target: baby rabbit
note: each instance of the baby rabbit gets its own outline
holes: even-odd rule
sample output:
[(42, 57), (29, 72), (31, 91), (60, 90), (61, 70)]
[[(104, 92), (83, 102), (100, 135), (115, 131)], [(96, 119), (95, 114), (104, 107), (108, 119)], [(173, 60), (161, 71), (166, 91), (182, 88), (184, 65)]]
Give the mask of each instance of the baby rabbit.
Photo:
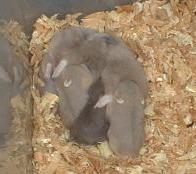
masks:
[[(70, 128), (71, 134), (72, 139), (79, 143), (88, 144), (95, 144), (98, 142), (105, 140), (107, 134), (108, 124), (105, 117), (105, 107), (101, 108), (94, 108), (94, 106), (98, 100), (100, 96), (104, 95), (104, 87), (102, 82), (100, 78), (93, 83), (93, 78), (91, 73), (85, 65), (70, 65), (63, 69), (58, 77), (52, 80), (50, 76), (53, 72), (49, 72), (49, 76), (48, 80), (53, 83), (55, 90), (59, 96), (60, 100), (59, 109), (63, 119), (64, 123), (67, 128)], [(52, 87), (46, 87), (47, 90)], [(52, 85), (47, 83), (46, 85)]]
[(140, 149), (144, 142), (145, 137), (144, 124), (144, 109), (141, 101), (143, 97), (138, 86), (135, 82), (131, 81), (122, 81), (116, 89), (114, 93), (114, 100), (107, 105), (107, 109), (106, 113), (108, 119), (110, 123), (110, 126), (108, 130), (108, 134), (109, 144), (113, 152), (119, 156), (126, 158), (130, 156), (137, 157)]
[(7, 39), (0, 35), (0, 145), (3, 145), (5, 142), (5, 136), (8, 132), (10, 127), (12, 117), (11, 116), (11, 107), (10, 102), (11, 98), (20, 93), (22, 90), (21, 84), (24, 76), (23, 75), (23, 68), (19, 61), (12, 53), (11, 47)]
[[(45, 89), (50, 92), (57, 93), (60, 97), (60, 110), (65, 120), (65, 126), (70, 127), (73, 122), (79, 115), (79, 114), (84, 107), (88, 99), (88, 95), (87, 91), (90, 86), (96, 79), (92, 72), (90, 72), (87, 64), (82, 64), (85, 60), (90, 58), (83, 54), (84, 50), (83, 46), (87, 39), (89, 35), (96, 33), (95, 31), (91, 30), (83, 30), (74, 26), (73, 28), (66, 31), (62, 31), (56, 34), (52, 40), (49, 47), (49, 51), (42, 63), (42, 71), (43, 77), (45, 81)], [(94, 59), (98, 59), (100, 54), (97, 54), (96, 57), (94, 55)], [(85, 49), (86, 53), (89, 51)], [(98, 63), (100, 61), (96, 60)]]
[(63, 71), (59, 76), (59, 77), (54, 80), (55, 86), (56, 89), (60, 99), (60, 106), (59, 104), (61, 114), (63, 118), (66, 127), (68, 128), (72, 125), (74, 121), (79, 115), (83, 109), (87, 102), (89, 98), (88, 91), (89, 88), (93, 82), (93, 79), (91, 74), (87, 67), (84, 65), (71, 65), (64, 69)]
[[(96, 35), (100, 35), (96, 31), (88, 29), (84, 29), (77, 27), (72, 27), (72, 28), (58, 32), (53, 38), (49, 46), (49, 50), (48, 53), (42, 63), (42, 71), (44, 75), (44, 79), (48, 79), (49, 77), (49, 72), (54, 71), (50, 78), (54, 79), (58, 77), (62, 71), (64, 69), (69, 65), (74, 65), (85, 64), (89, 69), (93, 73), (100, 74), (106, 64), (106, 59), (107, 47), (105, 41), (103, 40), (101, 41), (105, 44), (99, 45), (93, 44), (94, 45), (90, 46), (91, 45), (90, 41), (92, 36)], [(99, 75), (95, 78), (96, 80), (99, 76)], [(97, 46), (102, 46), (100, 47)]]
[(87, 30), (83, 30), (77, 27), (73, 27), (73, 28), (65, 30), (63, 30), (57, 33), (56, 34), (51, 41), (50, 45), (49, 46), (49, 50), (45, 58), (42, 63), (42, 71), (44, 75), (44, 78), (49, 78), (49, 72), (53, 71), (53, 73), (51, 76), (53, 79), (58, 77), (62, 71), (67, 65), (71, 65), (75, 64), (80, 65), (78, 64), (83, 64), (84, 60), (81, 49), (82, 46), (86, 40), (88, 34), (92, 33), (95, 31)]
[(101, 78), (100, 78), (95, 82), (93, 83), (88, 91), (89, 97), (88, 101), (84, 108), (80, 114), (80, 115), (75, 121), (72, 126), (70, 130), (71, 139), (72, 139), (79, 143), (90, 145), (92, 145), (105, 140), (107, 135), (107, 131), (109, 126), (109, 122), (106, 119), (105, 113), (106, 107), (98, 108), (94, 108), (94, 106), (99, 98), (100, 96), (104, 95), (104, 87)]
[[(101, 72), (101, 76), (104, 84), (105, 90), (105, 96), (101, 97), (97, 104), (96, 103), (96, 107), (102, 107), (104, 103), (102, 103), (105, 99), (112, 98), (112, 93), (114, 92), (115, 88), (121, 81), (126, 80), (134, 81), (138, 86), (143, 97), (146, 98), (148, 93), (148, 85), (145, 73), (140, 63), (136, 60), (136, 56), (133, 51), (126, 46), (122, 41), (118, 39), (105, 34), (99, 34), (95, 35), (91, 35), (93, 36), (86, 43), (86, 47), (90, 48), (87, 50), (93, 50), (92, 48), (96, 47), (102, 49), (102, 53), (107, 49), (107, 53), (105, 53), (106, 64), (105, 65)], [(108, 100), (109, 103), (112, 100)], [(107, 44), (107, 48), (106, 47)]]

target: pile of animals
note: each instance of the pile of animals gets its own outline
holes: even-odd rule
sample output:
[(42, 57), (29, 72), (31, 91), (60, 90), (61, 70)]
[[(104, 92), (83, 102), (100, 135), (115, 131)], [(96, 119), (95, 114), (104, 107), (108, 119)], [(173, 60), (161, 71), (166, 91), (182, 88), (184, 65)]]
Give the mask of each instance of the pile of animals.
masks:
[(145, 137), (144, 124), (144, 101), (147, 96), (148, 88), (146, 76), (142, 67), (139, 62), (137, 62), (135, 53), (126, 46), (119, 38), (115, 38), (107, 34), (97, 32), (93, 30), (76, 27), (58, 32), (53, 38), (49, 46), (49, 50), (42, 63), (42, 76), (45, 82), (44, 90), (54, 93), (59, 96), (60, 100), (59, 110), (65, 126), (70, 129), (70, 136), (71, 140), (84, 144), (91, 145), (96, 144), (107, 139), (112, 150), (116, 154), (123, 157), (133, 156), (134, 157), (138, 156), (140, 149), (144, 142)]

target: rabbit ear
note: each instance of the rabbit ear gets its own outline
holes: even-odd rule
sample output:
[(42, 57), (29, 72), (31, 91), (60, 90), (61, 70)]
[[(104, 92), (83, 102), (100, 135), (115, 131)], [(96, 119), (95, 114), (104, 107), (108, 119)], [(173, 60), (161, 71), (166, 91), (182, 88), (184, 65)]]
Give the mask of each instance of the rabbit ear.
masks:
[(18, 68), (15, 66), (13, 66), (14, 82), (15, 80), (15, 82), (19, 82), (20, 80), (20, 76)]
[(105, 106), (113, 101), (113, 96), (111, 95), (105, 95), (101, 97), (95, 105), (94, 108), (101, 108)]
[(12, 82), (11, 78), (10, 78), (8, 73), (6, 72), (4, 68), (0, 66), (0, 79), (4, 80), (3, 81), (11, 83)]
[(68, 64), (68, 63), (66, 59), (64, 59), (60, 61), (56, 68), (55, 68), (53, 73), (52, 76), (53, 79), (58, 77), (64, 69)]
[(52, 68), (52, 64), (51, 63), (47, 63), (46, 68), (44, 73), (44, 77), (47, 79), (50, 79), (51, 78)]

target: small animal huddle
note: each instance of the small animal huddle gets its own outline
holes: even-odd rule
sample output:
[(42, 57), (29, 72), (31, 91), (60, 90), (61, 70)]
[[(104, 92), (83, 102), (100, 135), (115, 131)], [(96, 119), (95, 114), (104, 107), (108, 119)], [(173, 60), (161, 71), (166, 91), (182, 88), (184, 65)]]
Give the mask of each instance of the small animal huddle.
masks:
[(144, 124), (144, 100), (147, 96), (148, 88), (146, 76), (142, 67), (136, 59), (136, 55), (119, 39), (104, 33), (99, 33), (93, 30), (76, 27), (58, 32), (53, 38), (49, 46), (48, 52), (42, 63), (42, 72), (45, 83), (45, 90), (55, 93), (59, 96), (60, 100), (59, 108), (60, 114), (66, 127), (70, 129), (70, 136), (72, 140), (82, 144), (92, 145), (108, 139), (110, 147), (115, 154), (124, 157), (130, 156), (134, 157), (138, 156), (140, 149), (144, 142), (145, 137)]
[(12, 118), (11, 115), (11, 109), (10, 102), (11, 98), (19, 94), (23, 91), (25, 86), (24, 85), (23, 81), (25, 78), (24, 68), (19, 60), (12, 51), (11, 45), (7, 39), (3, 36), (0, 33), (0, 147), (5, 145), (5, 139), (10, 127)]

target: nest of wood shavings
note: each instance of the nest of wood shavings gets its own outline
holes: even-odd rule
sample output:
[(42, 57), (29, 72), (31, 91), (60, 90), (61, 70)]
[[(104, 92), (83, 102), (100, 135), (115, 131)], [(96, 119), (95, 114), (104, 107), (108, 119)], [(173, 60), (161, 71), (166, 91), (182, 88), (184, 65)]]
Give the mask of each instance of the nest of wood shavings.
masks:
[[(32, 100), (31, 94), (29, 89), (26, 89), (22, 94), (15, 96), (11, 99), (12, 115), (12, 120), (11, 127), (8, 134), (6, 142), (6, 147), (0, 150), (0, 173), (6, 173), (10, 174), (14, 172), (14, 173), (19, 174), (31, 174), (33, 170), (32, 169), (32, 134), (33, 130), (32, 123)], [(4, 35), (8, 40), (12, 48), (12, 52), (18, 60), (19, 58), (21, 62), (23, 62), (27, 75), (24, 80), (24, 85), (30, 84), (30, 79), (27, 77), (30, 77), (30, 72), (28, 67), (29, 65), (29, 44), (27, 39), (25, 35), (22, 31), (21, 26), (17, 22), (12, 21), (8, 22), (3, 22), (0, 26), (0, 34)]]
[(80, 146), (68, 141), (69, 131), (64, 128), (61, 120), (56, 112), (58, 104), (58, 97), (52, 94), (48, 93), (42, 96), (38, 88), (34, 88), (32, 92), (35, 101), (34, 118), (35, 129), (33, 138), (34, 156), (34, 172), (38, 174), (85, 173), (146, 173), (187, 173), (191, 174), (196, 173), (196, 15), (196, 0), (182, 1), (172, 0), (169, 2), (165, 0), (150, 0), (142, 3), (137, 2), (132, 5), (118, 7), (115, 11), (94, 13), (86, 17), (79, 23), (76, 19), (80, 14), (66, 16), (65, 20), (58, 20), (56, 16), (49, 18), (43, 16), (34, 24), (35, 28), (30, 45), (30, 50), (32, 54), (31, 64), (34, 66), (34, 86), (37, 87), (44, 84), (39, 77), (40, 63), (43, 59), (47, 51), (49, 43), (54, 34), (60, 30), (65, 29), (71, 26), (81, 26), (87, 28), (93, 28), (100, 32), (105, 32), (115, 36), (121, 37), (138, 55), (138, 59), (143, 65), (148, 77), (150, 90), (145, 111), (146, 117), (146, 142), (140, 153), (140, 157), (135, 160), (130, 159), (126, 161), (120, 160), (111, 153), (106, 142), (97, 147)]

